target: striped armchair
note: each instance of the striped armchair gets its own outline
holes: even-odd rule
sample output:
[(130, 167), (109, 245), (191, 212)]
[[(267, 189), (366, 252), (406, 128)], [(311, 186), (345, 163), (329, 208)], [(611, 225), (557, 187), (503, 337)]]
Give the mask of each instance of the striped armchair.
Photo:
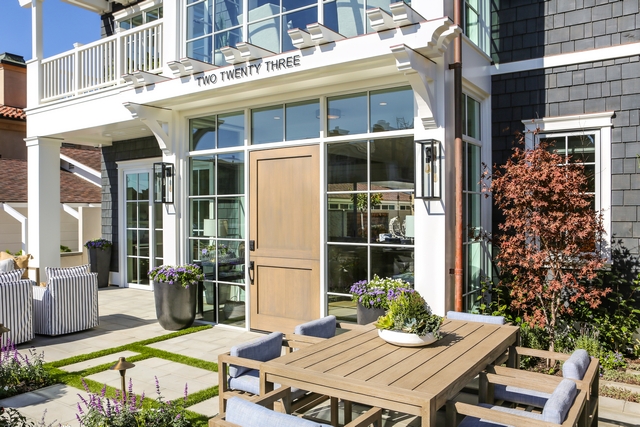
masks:
[(35, 329), (35, 334), (52, 335), (60, 335), (89, 329), (99, 324), (98, 303), (98, 288), (97, 273), (82, 273), (73, 275), (63, 275), (51, 277), (48, 273), (49, 280), (46, 287), (34, 287), (33, 292)]
[(0, 322), (11, 330), (3, 334), (1, 338), (0, 347), (6, 346), (9, 340), (16, 345), (34, 339), (33, 306), (33, 301), (32, 292), (35, 282), (28, 280), (17, 280), (9, 282), (0, 283)]

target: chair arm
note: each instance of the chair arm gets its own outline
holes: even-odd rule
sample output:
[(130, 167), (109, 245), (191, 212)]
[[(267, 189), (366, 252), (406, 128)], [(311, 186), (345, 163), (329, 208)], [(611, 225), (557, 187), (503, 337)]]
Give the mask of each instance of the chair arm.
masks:
[(226, 421), (219, 415), (215, 417), (208, 420), (208, 427), (238, 427), (237, 425)]
[(571, 355), (565, 353), (553, 352), (546, 350), (533, 349), (531, 348), (517, 346), (513, 348), (518, 356), (526, 356), (542, 358), (546, 359), (559, 360), (563, 361), (568, 360)]
[(340, 322), (336, 324), (336, 328), (339, 329), (353, 330), (356, 329), (360, 328), (364, 325), (355, 324), (357, 323), (345, 322)]
[(522, 388), (531, 388), (531, 384), (543, 384), (548, 385), (554, 388), (561, 382), (563, 378), (542, 373), (534, 372), (499, 366), (488, 366), (485, 371), (489, 374), (494, 374), (501, 377), (505, 377), (516, 378), (527, 383), (527, 386)]
[(293, 349), (307, 347), (311, 345), (319, 343), (325, 341), (325, 339), (321, 338), (304, 335), (292, 333), (293, 334), (286, 334), (283, 339), (283, 345), (289, 348)]
[(366, 427), (374, 423), (377, 427), (382, 427), (382, 409), (377, 407), (373, 407), (363, 414), (351, 422), (345, 425), (344, 427)]
[(227, 352), (218, 356), (218, 364), (220, 365), (224, 364), (229, 365), (236, 365), (252, 369), (260, 370), (260, 367), (263, 361), (255, 360), (236, 356), (232, 356)]
[(269, 409), (273, 409), (273, 404), (277, 401), (281, 399), (290, 399), (291, 393), (291, 387), (281, 387), (268, 393), (263, 396), (255, 396), (249, 400), (254, 403), (258, 404)]
[[(524, 378), (518, 377), (519, 378), (488, 373), (486, 376), (489, 384), (497, 384), (527, 389), (532, 389), (547, 393), (553, 393), (558, 384), (562, 381), (562, 377), (555, 380), (555, 377), (550, 377), (544, 374), (539, 374), (535, 377)], [(551, 382), (548, 378), (552, 378)]]

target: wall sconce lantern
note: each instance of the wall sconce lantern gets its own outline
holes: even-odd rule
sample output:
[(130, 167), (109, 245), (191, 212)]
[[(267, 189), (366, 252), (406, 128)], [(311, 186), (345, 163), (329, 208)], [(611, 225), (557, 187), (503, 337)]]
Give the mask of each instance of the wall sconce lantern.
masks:
[(174, 164), (161, 162), (161, 163), (153, 163), (154, 173), (154, 203), (167, 203), (171, 204), (174, 202), (173, 197), (173, 188)]
[(433, 139), (414, 141), (420, 146), (420, 168), (416, 177), (416, 193), (415, 198), (427, 200), (441, 200), (441, 142)]

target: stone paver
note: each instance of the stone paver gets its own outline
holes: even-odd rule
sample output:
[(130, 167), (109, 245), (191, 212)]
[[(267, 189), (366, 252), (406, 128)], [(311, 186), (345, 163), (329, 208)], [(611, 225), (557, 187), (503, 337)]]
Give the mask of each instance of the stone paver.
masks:
[(114, 354), (92, 359), (86, 361), (64, 366), (59, 368), (68, 372), (76, 372), (104, 364), (110, 363), (113, 364), (117, 363), (119, 357), (129, 358), (133, 356), (140, 354), (135, 352), (130, 351), (126, 351), (115, 355)]

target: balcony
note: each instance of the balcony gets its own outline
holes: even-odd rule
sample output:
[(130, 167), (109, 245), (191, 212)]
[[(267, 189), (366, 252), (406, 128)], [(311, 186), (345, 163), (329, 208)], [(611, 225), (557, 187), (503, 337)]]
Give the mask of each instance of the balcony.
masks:
[(78, 46), (72, 50), (41, 61), (40, 73), (42, 77), (38, 100), (40, 105), (54, 101), (73, 97), (125, 84), (122, 76), (137, 71), (145, 71), (151, 73), (158, 73), (162, 71), (163, 59), (163, 40), (162, 21), (158, 20), (117, 34), (86, 45)]

